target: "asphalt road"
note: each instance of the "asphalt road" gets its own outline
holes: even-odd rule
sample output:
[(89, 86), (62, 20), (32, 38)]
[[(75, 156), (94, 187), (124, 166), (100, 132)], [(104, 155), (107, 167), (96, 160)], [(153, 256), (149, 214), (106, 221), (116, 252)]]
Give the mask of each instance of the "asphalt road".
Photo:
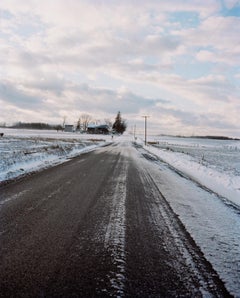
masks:
[(146, 161), (131, 144), (121, 144), (108, 146), (80, 156), (65, 163), (14, 182), (0, 188), (0, 297), (200, 297), (204, 296), (223, 297), (229, 296), (223, 284), (167, 202), (161, 193), (161, 187), (155, 183), (150, 170), (144, 167)]

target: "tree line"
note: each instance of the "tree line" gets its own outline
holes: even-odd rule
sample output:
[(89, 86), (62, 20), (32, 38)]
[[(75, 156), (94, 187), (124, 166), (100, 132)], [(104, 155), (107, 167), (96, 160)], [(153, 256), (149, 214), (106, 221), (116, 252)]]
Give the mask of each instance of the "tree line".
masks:
[(26, 129), (40, 129), (53, 130), (58, 128), (59, 127), (61, 126), (57, 125), (51, 125), (47, 123), (35, 122), (29, 122), (31, 123), (25, 122), (18, 122), (11, 126), (11, 128)]
[[(59, 131), (60, 130), (64, 130), (66, 123), (67, 117), (65, 116), (64, 115), (62, 124), (56, 125), (52, 125), (47, 123), (35, 122), (25, 123), (27, 122), (18, 122), (14, 124), (11, 128), (34, 129), (38, 129), (55, 130)], [(127, 127), (127, 125), (126, 120), (122, 119), (121, 113), (119, 110), (116, 117), (114, 122), (113, 122), (109, 119), (104, 119), (104, 124), (108, 126), (110, 130), (114, 133), (123, 134)], [(99, 120), (94, 120), (94, 119), (91, 115), (87, 114), (81, 114), (78, 118), (76, 124), (76, 130), (86, 132), (90, 123), (93, 123), (97, 125), (103, 123)]]

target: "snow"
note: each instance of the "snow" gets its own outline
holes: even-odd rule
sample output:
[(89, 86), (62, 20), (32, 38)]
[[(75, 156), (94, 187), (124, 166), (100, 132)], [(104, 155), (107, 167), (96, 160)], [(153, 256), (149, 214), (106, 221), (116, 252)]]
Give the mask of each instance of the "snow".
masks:
[[(196, 181), (205, 187), (239, 207), (240, 205), (240, 141), (226, 140), (213, 140), (188, 138), (166, 137), (156, 137), (151, 139), (158, 144), (152, 145), (148, 145), (144, 147), (145, 149), (187, 176)], [(140, 139), (138, 142), (143, 143)]]
[(19, 176), (64, 162), (68, 159), (83, 153), (88, 152), (106, 144), (111, 141), (111, 136), (93, 135), (85, 135), (77, 133), (58, 132), (54, 131), (34, 130), (6, 129), (0, 129), (4, 134), (4, 136), (0, 138), (0, 182), (18, 177)]
[[(144, 147), (138, 150), (143, 153), (148, 151), (156, 162), (150, 162), (142, 158), (143, 167), (148, 169), (160, 191), (163, 195), (202, 251), (205, 256), (224, 282), (227, 288), (235, 297), (239, 297), (240, 289), (239, 277), (240, 273), (240, 222), (239, 217), (240, 209), (240, 141), (231, 141), (168, 137), (151, 137), (150, 141), (156, 142), (156, 144), (144, 146), (143, 139), (138, 137), (137, 142)], [(0, 132), (4, 132), (4, 137), (0, 138), (0, 182), (11, 178), (65, 161), (69, 158), (112, 142), (111, 136), (93, 135), (48, 131), (1, 129)], [(110, 249), (119, 267), (118, 275), (112, 277), (112, 285), (117, 287), (120, 293), (124, 287), (125, 251), (125, 187), (121, 189), (120, 182), (124, 181), (123, 172), (118, 181), (113, 203), (113, 212), (111, 221), (106, 229), (105, 246)], [(114, 137), (113, 142), (132, 141), (132, 136), (124, 135), (120, 137)], [(164, 163), (157, 161), (156, 156)], [(17, 199), (16, 196), (7, 200)]]
[(116, 177), (112, 184), (113, 184), (113, 193), (107, 195), (111, 206), (111, 212), (108, 224), (106, 228), (106, 232), (104, 241), (104, 245), (113, 259), (113, 262), (116, 267), (116, 272), (111, 272), (109, 277), (111, 286), (115, 289), (117, 293), (117, 297), (122, 297), (124, 292), (125, 272), (125, 262), (126, 258), (125, 251), (126, 218), (126, 180), (127, 164), (125, 163), (119, 166), (121, 169), (120, 174), (111, 176)]
[[(240, 229), (239, 210), (228, 205), (220, 198), (215, 194), (209, 192), (193, 183), (189, 180), (179, 175), (171, 169), (167, 165), (160, 162), (150, 162), (143, 159), (143, 163), (142, 168), (147, 169), (160, 191), (172, 208), (203, 253), (206, 259), (209, 261), (224, 283), (229, 292), (236, 297), (239, 297), (240, 289), (239, 277), (240, 275)], [(153, 208), (162, 208), (157, 205)], [(159, 210), (153, 210), (156, 214)]]
[[(143, 146), (143, 140), (137, 140), (143, 147), (138, 148), (140, 155), (148, 154), (151, 161), (143, 159), (141, 167), (149, 172), (160, 192), (163, 195), (203, 253), (205, 257), (211, 264), (222, 280), (230, 293), (235, 297), (239, 297), (240, 289), (240, 284), (239, 280), (240, 272), (240, 217), (239, 190), (240, 186), (239, 181), (239, 141), (224, 141), (201, 140), (170, 138), (154, 139), (160, 144)], [(203, 150), (205, 155), (204, 164), (200, 160)], [(236, 183), (229, 183), (234, 180)], [(158, 210), (153, 210), (156, 214)]]

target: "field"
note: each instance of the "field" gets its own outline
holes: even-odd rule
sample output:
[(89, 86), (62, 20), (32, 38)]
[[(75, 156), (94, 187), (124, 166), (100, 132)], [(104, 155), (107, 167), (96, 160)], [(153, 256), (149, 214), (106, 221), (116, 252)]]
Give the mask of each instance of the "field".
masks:
[(193, 138), (161, 137), (155, 137), (151, 139), (157, 144), (151, 146), (147, 146), (147, 150), (156, 155), (160, 158), (199, 183), (203, 186), (208, 188), (219, 195), (227, 199), (240, 207), (240, 141), (228, 140), (217, 140)]
[(104, 138), (100, 136), (85, 135), (73, 133), (68, 133), (51, 131), (35, 130), (0, 129), (5, 134), (0, 140), (0, 182), (17, 177), (24, 174), (54, 165), (55, 164), (63, 162), (69, 158), (74, 157), (75, 155), (95, 149), (97, 146), (101, 146), (105, 144), (106, 140), (110, 140), (110, 137)]

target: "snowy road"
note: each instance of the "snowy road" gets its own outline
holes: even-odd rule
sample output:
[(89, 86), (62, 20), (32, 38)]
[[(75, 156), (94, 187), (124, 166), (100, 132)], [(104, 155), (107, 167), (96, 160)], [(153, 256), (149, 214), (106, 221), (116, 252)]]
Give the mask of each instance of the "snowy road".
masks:
[[(135, 148), (129, 143), (116, 143), (83, 155), (63, 164), (46, 170), (0, 188), (0, 297), (87, 297), (91, 296), (110, 297), (174, 297), (178, 296), (187, 297), (227, 297), (230, 291), (236, 297), (239, 289), (237, 284), (239, 272), (239, 236), (232, 233), (228, 235), (232, 242), (227, 246), (216, 245), (220, 242), (226, 242), (230, 239), (216, 239), (222, 236), (215, 218), (226, 214), (226, 225), (231, 218), (239, 228), (239, 213), (218, 200), (214, 206), (219, 207), (209, 219), (198, 199), (204, 199), (204, 207), (211, 203), (208, 196), (213, 196), (192, 183), (174, 173), (164, 165), (145, 159), (151, 156)], [(225, 264), (225, 268), (219, 264), (215, 264), (214, 249), (219, 255), (229, 248), (234, 242), (233, 259)], [(224, 270), (231, 271), (231, 282), (225, 279)], [(203, 237), (208, 237), (212, 239), (210, 251), (206, 248), (208, 239)], [(234, 227), (225, 227), (224, 238), (227, 232)], [(204, 225), (208, 232), (204, 235)], [(224, 288), (223, 279), (228, 290)]]

